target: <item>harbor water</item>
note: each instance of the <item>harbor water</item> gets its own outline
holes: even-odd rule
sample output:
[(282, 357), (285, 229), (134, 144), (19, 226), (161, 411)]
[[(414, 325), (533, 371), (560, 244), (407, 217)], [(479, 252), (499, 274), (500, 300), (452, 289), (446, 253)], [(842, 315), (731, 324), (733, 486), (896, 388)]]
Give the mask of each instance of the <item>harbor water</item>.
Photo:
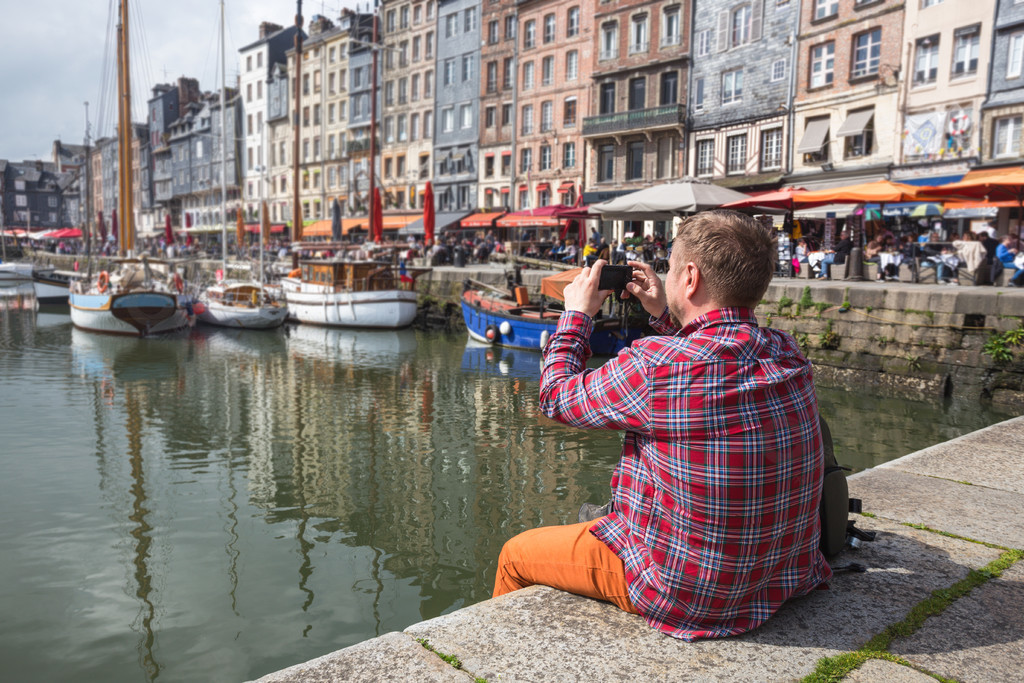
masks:
[[(0, 667), (9, 681), (246, 680), (489, 598), (500, 544), (528, 527), (574, 521), (581, 502), (604, 502), (622, 438), (615, 432), (579, 432), (538, 415), (539, 353), (470, 345), (463, 334), (428, 331), (370, 332), (291, 326), (270, 333), (203, 329), (152, 339), (106, 337), (73, 329), (66, 310), (37, 310), (30, 295), (8, 287), (0, 295), (0, 512)], [(908, 402), (840, 388), (818, 387), (821, 405), (834, 433), (839, 461), (860, 470), (1010, 417), (975, 403)]]

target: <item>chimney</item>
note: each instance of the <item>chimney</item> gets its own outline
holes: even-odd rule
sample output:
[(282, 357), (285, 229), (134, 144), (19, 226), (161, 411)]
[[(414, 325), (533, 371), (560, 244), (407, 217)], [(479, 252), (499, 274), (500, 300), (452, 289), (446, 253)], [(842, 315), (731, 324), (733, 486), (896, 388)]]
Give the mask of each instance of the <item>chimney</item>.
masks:
[(282, 26), (269, 22), (262, 22), (259, 27), (259, 39), (261, 40), (283, 29)]

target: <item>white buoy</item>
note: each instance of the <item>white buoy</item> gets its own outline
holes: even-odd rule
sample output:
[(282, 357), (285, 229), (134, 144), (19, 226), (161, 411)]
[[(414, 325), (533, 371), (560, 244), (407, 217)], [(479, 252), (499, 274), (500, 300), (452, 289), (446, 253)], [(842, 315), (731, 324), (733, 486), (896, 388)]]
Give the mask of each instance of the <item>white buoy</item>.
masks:
[(510, 323), (506, 320), (507, 321), (502, 321), (499, 327), (499, 330), (503, 336), (507, 336), (512, 330)]
[(543, 330), (540, 337), (540, 349), (544, 349), (550, 337), (549, 330)]

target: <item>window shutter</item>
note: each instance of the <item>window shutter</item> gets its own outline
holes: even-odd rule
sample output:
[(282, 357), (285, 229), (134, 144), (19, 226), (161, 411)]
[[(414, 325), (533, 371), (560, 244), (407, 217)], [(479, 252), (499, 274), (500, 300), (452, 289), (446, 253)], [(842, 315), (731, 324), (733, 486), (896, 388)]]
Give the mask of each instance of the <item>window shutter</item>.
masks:
[(752, 13), (750, 37), (751, 42), (755, 42), (761, 39), (763, 19), (763, 6), (764, 0), (753, 0), (752, 7)]
[(724, 10), (719, 13), (718, 21), (717, 44), (717, 52), (723, 52), (728, 48), (729, 42), (729, 22), (730, 14), (728, 10)]

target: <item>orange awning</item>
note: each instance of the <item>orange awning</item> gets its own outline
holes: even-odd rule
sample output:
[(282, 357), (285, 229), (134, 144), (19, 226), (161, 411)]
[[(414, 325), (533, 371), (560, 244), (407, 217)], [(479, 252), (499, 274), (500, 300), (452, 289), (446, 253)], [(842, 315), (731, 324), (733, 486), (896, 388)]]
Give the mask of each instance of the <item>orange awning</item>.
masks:
[(1003, 167), (1001, 168), (985, 168), (969, 170), (959, 182), (966, 182), (979, 180), (983, 178), (1000, 175), (1008, 172), (1021, 170), (1021, 167)]
[(405, 227), (414, 221), (422, 217), (422, 212), (417, 212), (419, 213), (383, 215), (383, 228), (386, 230), (397, 230)]
[(550, 216), (540, 216), (518, 215), (509, 214), (499, 219), (496, 223), (497, 227), (557, 227), (561, 224), (558, 218)]
[(331, 220), (319, 220), (303, 227), (302, 232), (302, 236), (304, 239), (310, 237), (331, 237)]
[(498, 212), (484, 212), (471, 215), (461, 220), (460, 224), (462, 228), (485, 227), (493, 227), (495, 219), (499, 218), (505, 214), (500, 211)]
[(362, 217), (358, 218), (348, 218), (342, 220), (342, 235), (348, 235), (351, 230), (358, 229), (365, 231), (369, 231), (369, 221), (368, 217)]
[(567, 193), (575, 189), (575, 183), (571, 181), (563, 181), (556, 192), (563, 194)]

